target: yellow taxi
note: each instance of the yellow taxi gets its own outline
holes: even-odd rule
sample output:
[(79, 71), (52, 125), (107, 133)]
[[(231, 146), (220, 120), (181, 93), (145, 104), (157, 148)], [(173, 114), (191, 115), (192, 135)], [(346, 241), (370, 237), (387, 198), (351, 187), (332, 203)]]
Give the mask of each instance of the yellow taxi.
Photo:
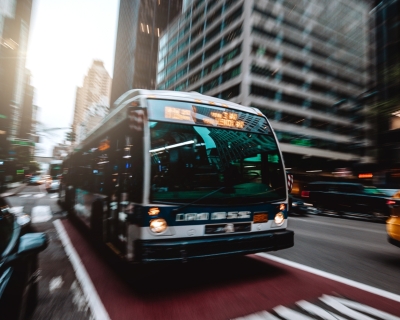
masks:
[(388, 241), (392, 244), (397, 246), (400, 247), (400, 207), (399, 203), (397, 199), (400, 199), (400, 190), (399, 190), (392, 196), (393, 200), (388, 200), (388, 203), (391, 209), (391, 214), (389, 218), (386, 222), (386, 228), (388, 236)]

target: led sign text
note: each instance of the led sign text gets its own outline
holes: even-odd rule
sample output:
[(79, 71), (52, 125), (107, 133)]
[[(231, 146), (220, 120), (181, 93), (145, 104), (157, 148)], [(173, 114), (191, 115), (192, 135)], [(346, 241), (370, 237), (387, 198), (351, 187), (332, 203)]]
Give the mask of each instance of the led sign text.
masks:
[[(243, 120), (238, 120), (238, 114), (233, 112), (221, 111), (211, 111), (209, 117), (206, 117), (200, 120), (205, 124), (215, 126), (232, 128), (243, 129), (245, 125)], [(164, 113), (165, 118), (168, 119), (184, 121), (193, 121), (192, 116), (192, 110), (177, 108), (178, 107), (165, 106)], [(197, 107), (193, 106), (193, 112), (196, 113), (196, 108)]]
[(191, 121), (191, 110), (189, 110), (173, 107), (166, 106), (165, 109), (165, 118), (169, 119), (178, 120)]
[(210, 113), (211, 117), (215, 120), (205, 119), (204, 118), (204, 122), (208, 124), (215, 124), (219, 126), (235, 128), (242, 129), (244, 128), (244, 121), (238, 120), (238, 115), (237, 113), (229, 112), (223, 111), (225, 112), (216, 112), (214, 111)]

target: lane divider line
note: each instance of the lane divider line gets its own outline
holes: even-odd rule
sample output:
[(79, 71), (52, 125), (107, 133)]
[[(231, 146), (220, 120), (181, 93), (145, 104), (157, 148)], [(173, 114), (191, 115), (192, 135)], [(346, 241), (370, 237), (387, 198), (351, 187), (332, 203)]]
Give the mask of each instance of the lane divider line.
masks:
[(57, 231), (66, 253), (75, 271), (76, 276), (81, 286), (85, 296), (93, 315), (95, 319), (100, 320), (109, 320), (110, 318), (104, 306), (101, 301), (95, 288), (88, 274), (70, 240), (68, 235), (63, 226), (61, 221), (58, 219), (52, 222), (53, 223)]
[(317, 269), (310, 267), (288, 260), (274, 256), (270, 254), (264, 253), (256, 253), (255, 255), (259, 256), (268, 260), (274, 261), (294, 268), (326, 278), (362, 290), (398, 302), (400, 302), (400, 295), (395, 294), (381, 289), (377, 288), (352, 280), (339, 276)]

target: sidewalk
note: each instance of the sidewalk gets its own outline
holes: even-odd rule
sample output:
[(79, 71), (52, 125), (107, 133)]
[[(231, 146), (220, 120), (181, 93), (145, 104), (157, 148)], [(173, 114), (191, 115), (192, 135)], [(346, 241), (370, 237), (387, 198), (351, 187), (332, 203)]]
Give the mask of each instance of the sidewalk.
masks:
[(15, 183), (11, 183), (7, 185), (8, 191), (7, 189), (4, 193), (0, 194), (1, 197), (6, 197), (11, 196), (17, 193), (26, 186), (26, 183), (16, 182)]

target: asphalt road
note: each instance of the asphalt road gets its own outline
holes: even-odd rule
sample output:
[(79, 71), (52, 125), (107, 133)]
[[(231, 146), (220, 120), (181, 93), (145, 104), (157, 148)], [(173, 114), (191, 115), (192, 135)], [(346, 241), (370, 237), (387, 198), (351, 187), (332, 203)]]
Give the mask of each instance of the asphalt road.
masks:
[(398, 294), (400, 294), (400, 249), (388, 243), (385, 224), (361, 220), (310, 215), (303, 217), (290, 217), (288, 229), (295, 230), (295, 246), (285, 250), (272, 253), (274, 255), (280, 257), (321, 270)]
[[(400, 294), (399, 276), (400, 270), (400, 249), (388, 243), (384, 224), (359, 220), (317, 216), (291, 217), (288, 228), (295, 231), (295, 247), (270, 254), (280, 257), (365, 284), (394, 293)], [(51, 240), (48, 248), (40, 254), (41, 279), (39, 285), (39, 304), (32, 319), (90, 319), (92, 316), (75, 275), (74, 271), (62, 246), (52, 221), (66, 218), (64, 213), (57, 204), (57, 199), (54, 194), (48, 194), (39, 186), (27, 186), (14, 195), (7, 198), (12, 206), (22, 207), (25, 213), (32, 214), (32, 218), (37, 221), (33, 226), (36, 231), (47, 232)], [(248, 285), (254, 280), (245, 276), (239, 282)], [(234, 280), (238, 281), (239, 276), (235, 274)], [(291, 289), (287, 288), (288, 295)]]

